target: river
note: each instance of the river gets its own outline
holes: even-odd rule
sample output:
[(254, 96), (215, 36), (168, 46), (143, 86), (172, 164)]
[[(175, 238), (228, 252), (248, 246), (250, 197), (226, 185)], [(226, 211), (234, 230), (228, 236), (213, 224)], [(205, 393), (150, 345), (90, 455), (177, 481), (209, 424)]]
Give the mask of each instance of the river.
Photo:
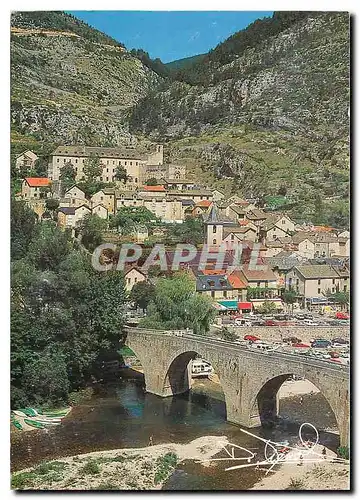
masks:
[[(239, 427), (226, 422), (226, 410), (223, 395), (220, 386), (206, 379), (197, 379), (190, 393), (170, 398), (162, 398), (145, 393), (142, 380), (121, 380), (96, 387), (96, 393), (91, 400), (74, 408), (61, 425), (48, 430), (36, 430), (28, 432), (17, 432), (12, 435), (11, 458), (12, 470), (18, 470), (38, 464), (42, 461), (89, 452), (109, 449), (141, 447), (148, 445), (151, 435), (154, 444), (171, 442), (186, 443), (201, 436), (212, 435), (226, 435), (229, 441), (257, 452), (260, 458), (263, 452), (263, 444), (254, 438), (241, 432)], [(162, 489), (193, 490), (247, 490), (264, 476), (264, 472), (255, 468), (225, 472), (224, 462), (217, 462), (215, 466), (207, 467), (189, 461), (181, 463), (164, 485)], [(321, 394), (303, 395), (303, 404), (299, 405), (299, 397), (295, 396), (280, 400), (280, 408), (281, 422), (273, 429), (251, 429), (254, 434), (280, 441), (287, 439), (293, 440), (297, 435), (299, 424), (305, 421), (310, 422), (320, 429), (335, 429), (336, 425), (333, 414)], [(338, 434), (330, 431), (320, 431), (320, 442), (335, 450), (339, 443)]]

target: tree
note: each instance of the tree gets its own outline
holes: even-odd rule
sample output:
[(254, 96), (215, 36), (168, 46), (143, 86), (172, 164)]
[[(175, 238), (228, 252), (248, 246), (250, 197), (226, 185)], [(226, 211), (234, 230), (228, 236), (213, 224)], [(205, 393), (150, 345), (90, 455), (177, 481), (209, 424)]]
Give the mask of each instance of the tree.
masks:
[(82, 218), (79, 223), (78, 228), (81, 234), (81, 240), (83, 245), (91, 252), (98, 246), (103, 242), (103, 237), (102, 232), (106, 229), (107, 225), (106, 221), (96, 215), (89, 214)]
[(297, 300), (297, 295), (295, 291), (291, 290), (285, 290), (282, 296), (283, 301), (287, 304), (291, 304), (291, 311), (293, 315), (293, 305)]
[(170, 244), (177, 243), (187, 243), (191, 244), (196, 245), (203, 243), (205, 238), (205, 231), (203, 221), (200, 217), (187, 217), (182, 224), (173, 224), (169, 226), (166, 238), (166, 243)]
[(36, 223), (36, 214), (22, 201), (16, 201), (12, 199), (11, 202), (11, 253), (12, 259), (22, 258), (26, 253), (29, 245), (33, 237)]
[(154, 213), (147, 209), (146, 207), (141, 206), (139, 207), (121, 207), (116, 214), (110, 221), (110, 227), (114, 227), (121, 228), (124, 234), (128, 234), (134, 230), (135, 225), (145, 225), (147, 226), (151, 223), (158, 222), (159, 220)]
[(145, 184), (149, 186), (154, 186), (158, 185), (158, 180), (155, 178), (151, 178), (147, 180)]
[(47, 269), (52, 270), (56, 270), (61, 262), (69, 253), (72, 246), (68, 232), (65, 232), (56, 227), (53, 221), (44, 221), (39, 225), (37, 235), (30, 243), (28, 251), (28, 258), (37, 268), (43, 270)]
[(209, 331), (211, 323), (215, 315), (215, 310), (209, 297), (197, 294), (194, 289), (194, 284), (186, 273), (178, 273), (169, 278), (163, 278), (159, 279), (155, 286), (154, 295), (147, 309), (147, 317), (141, 320), (140, 325), (147, 328), (162, 329), (183, 329), (188, 328), (193, 329), (195, 334), (204, 335)]
[(87, 157), (84, 162), (84, 173), (86, 177), (86, 180), (91, 183), (95, 181), (97, 177), (100, 177), (102, 173), (102, 167), (99, 156), (94, 155), (90, 155), (92, 156)]
[(73, 164), (70, 161), (65, 163), (63, 167), (61, 168), (60, 177), (61, 184), (63, 192), (65, 192), (71, 187), (75, 184), (76, 174)]
[(130, 177), (127, 173), (127, 171), (124, 166), (118, 165), (115, 171), (115, 176), (114, 176), (117, 181), (123, 181), (125, 185), (130, 178)]
[(146, 281), (143, 281), (135, 283), (130, 293), (130, 300), (136, 304), (136, 307), (142, 308), (144, 312), (147, 308), (149, 303), (152, 299), (155, 291), (154, 285)]
[(54, 198), (47, 198), (45, 202), (46, 209), (52, 213), (54, 216), (54, 212), (58, 209), (59, 205), (59, 200), (58, 200)]
[(272, 314), (276, 312), (277, 310), (275, 303), (271, 301), (265, 301), (261, 308), (259, 308), (259, 312), (260, 312), (263, 314)]
[(223, 327), (221, 331), (221, 335), (224, 340), (234, 342), (238, 337), (234, 332), (229, 330), (227, 327)]

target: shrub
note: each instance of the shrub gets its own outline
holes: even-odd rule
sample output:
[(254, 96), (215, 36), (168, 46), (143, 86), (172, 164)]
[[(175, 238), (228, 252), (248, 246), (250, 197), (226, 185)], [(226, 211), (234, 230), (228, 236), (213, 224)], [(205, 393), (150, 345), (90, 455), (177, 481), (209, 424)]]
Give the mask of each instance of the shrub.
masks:
[(337, 448), (337, 452), (338, 456), (344, 459), (349, 460), (349, 448), (345, 446), (341, 446)]
[(101, 470), (99, 466), (95, 461), (91, 460), (87, 462), (81, 470), (81, 472), (85, 473), (86, 474), (98, 474), (102, 471)]
[(170, 471), (176, 466), (178, 458), (176, 454), (169, 452), (163, 456), (158, 458), (156, 464), (157, 462), (157, 470), (154, 479), (154, 483), (157, 484), (164, 480), (168, 477)]
[(305, 489), (305, 486), (303, 481), (304, 480), (291, 478), (290, 482), (286, 490), (301, 490)]
[(36, 477), (34, 473), (30, 472), (22, 472), (17, 474), (13, 474), (11, 478), (11, 489), (15, 489), (20, 490), (24, 489), (27, 486), (32, 486), (35, 478)]

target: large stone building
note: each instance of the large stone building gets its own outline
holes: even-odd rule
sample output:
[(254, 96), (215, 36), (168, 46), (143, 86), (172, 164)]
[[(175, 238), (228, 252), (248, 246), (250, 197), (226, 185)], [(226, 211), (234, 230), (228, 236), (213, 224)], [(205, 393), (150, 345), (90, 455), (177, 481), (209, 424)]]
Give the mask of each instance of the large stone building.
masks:
[(98, 158), (102, 167), (102, 173), (96, 180), (103, 182), (116, 182), (116, 169), (120, 166), (126, 169), (128, 177), (126, 184), (127, 189), (133, 189), (146, 183), (149, 179), (154, 178), (164, 181), (179, 180), (183, 179), (186, 174), (186, 167), (182, 165), (163, 164), (163, 145), (157, 144), (153, 152), (145, 154), (138, 151), (134, 148), (115, 148), (80, 146), (60, 146), (55, 149), (51, 155), (48, 170), (48, 175), (51, 180), (56, 181), (60, 180), (61, 170), (65, 165), (70, 164), (76, 171), (76, 182), (80, 181), (85, 179), (84, 167), (88, 158), (94, 157)]

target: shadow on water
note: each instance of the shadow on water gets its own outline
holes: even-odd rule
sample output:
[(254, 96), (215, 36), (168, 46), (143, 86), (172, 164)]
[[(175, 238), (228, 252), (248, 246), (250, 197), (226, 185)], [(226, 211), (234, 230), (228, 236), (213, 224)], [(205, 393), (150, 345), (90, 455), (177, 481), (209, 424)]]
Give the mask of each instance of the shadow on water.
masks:
[[(115, 383), (108, 383), (97, 387), (94, 397), (89, 401), (74, 408), (68, 417), (64, 419), (61, 425), (50, 430), (37, 430), (23, 433), (17, 432), (12, 435), (11, 457), (12, 469), (17, 470), (35, 465), (45, 460), (84, 453), (109, 449), (143, 447), (148, 445), (151, 435), (155, 445), (168, 442), (187, 443), (196, 438), (207, 435), (227, 436), (230, 442), (254, 450), (262, 459), (264, 446), (256, 439), (241, 432), (239, 427), (226, 422), (226, 410), (223, 394), (219, 392), (219, 387), (207, 380), (197, 381), (189, 393), (170, 398), (161, 398), (144, 392), (143, 377), (138, 374), (131, 380), (120, 380)], [(253, 468), (240, 471), (224, 471), (227, 465), (223, 462), (211, 463), (208, 467), (189, 461), (182, 463), (164, 485), (163, 489), (205, 490), (216, 489), (246, 490), (265, 474)], [(318, 428), (334, 428), (333, 416), (328, 414), (321, 405), (317, 394), (304, 398), (304, 405), (299, 405), (296, 396), (281, 401), (281, 413), (284, 418), (272, 429), (251, 429), (254, 434), (278, 441), (286, 439), (296, 439), (299, 424), (293, 423), (290, 418), (300, 423), (307, 421), (312, 423)], [(338, 436), (330, 432), (320, 432), (320, 442), (335, 450), (338, 445)]]

